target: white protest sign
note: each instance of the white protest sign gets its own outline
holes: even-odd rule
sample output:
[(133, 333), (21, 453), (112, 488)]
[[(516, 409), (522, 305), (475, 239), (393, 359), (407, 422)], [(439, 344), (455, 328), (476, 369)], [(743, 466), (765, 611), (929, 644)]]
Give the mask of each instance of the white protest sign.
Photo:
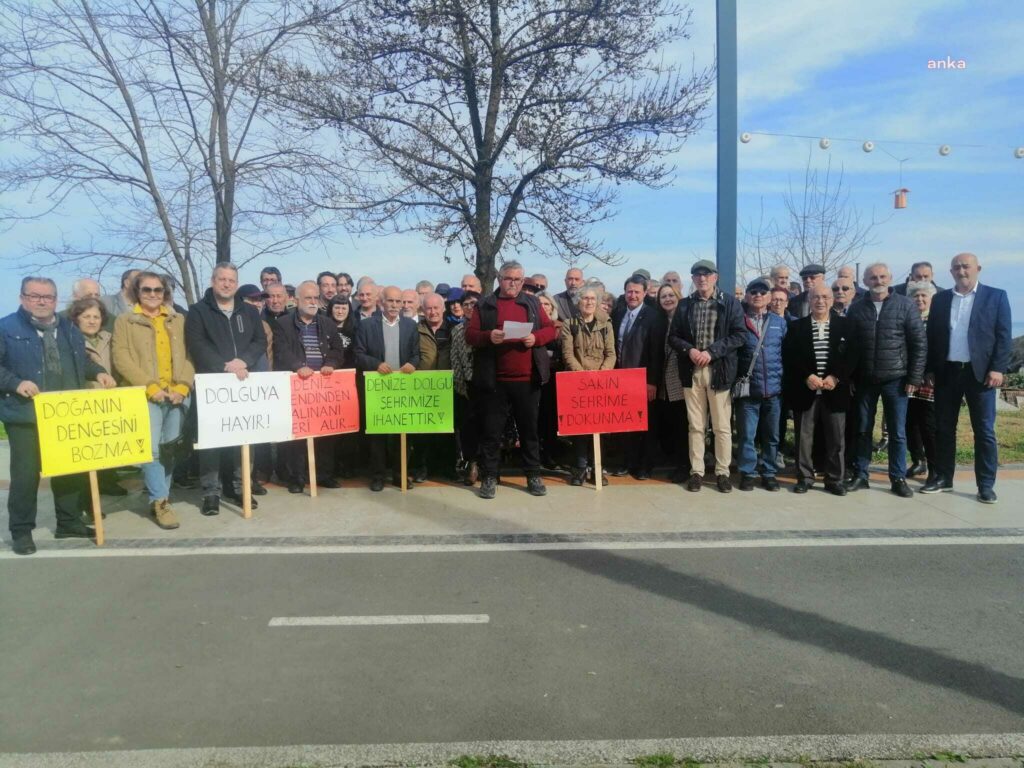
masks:
[(503, 331), (505, 335), (505, 340), (509, 341), (523, 339), (533, 332), (533, 324), (529, 322), (522, 322), (506, 320), (503, 324)]
[(195, 394), (198, 411), (198, 434), (196, 447), (201, 449), (292, 440), (291, 372), (249, 373), (246, 379), (240, 381), (234, 373), (200, 374), (195, 375)]

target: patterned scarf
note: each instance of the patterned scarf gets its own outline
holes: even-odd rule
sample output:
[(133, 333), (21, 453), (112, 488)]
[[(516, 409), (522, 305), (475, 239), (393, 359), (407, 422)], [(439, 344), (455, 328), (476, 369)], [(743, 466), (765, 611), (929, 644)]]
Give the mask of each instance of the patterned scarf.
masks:
[(55, 316), (47, 324), (30, 316), (29, 321), (33, 328), (41, 334), (43, 342), (43, 355), (44, 381), (61, 382), (62, 369), (59, 350), (56, 337), (56, 332), (59, 322), (59, 318)]

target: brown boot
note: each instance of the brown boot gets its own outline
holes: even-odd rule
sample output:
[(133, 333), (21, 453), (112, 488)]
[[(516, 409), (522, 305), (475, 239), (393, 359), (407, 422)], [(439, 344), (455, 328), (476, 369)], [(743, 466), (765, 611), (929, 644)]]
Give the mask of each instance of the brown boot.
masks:
[(170, 506), (167, 499), (161, 499), (154, 501), (151, 505), (151, 512), (158, 527), (167, 530), (177, 529), (180, 524), (173, 510)]

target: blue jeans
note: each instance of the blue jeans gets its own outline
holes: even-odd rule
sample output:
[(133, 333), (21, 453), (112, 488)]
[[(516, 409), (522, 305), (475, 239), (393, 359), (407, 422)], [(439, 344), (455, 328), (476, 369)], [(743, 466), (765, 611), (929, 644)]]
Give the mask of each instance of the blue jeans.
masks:
[[(777, 473), (775, 458), (778, 453), (780, 416), (782, 407), (779, 395), (765, 398), (742, 398), (734, 402), (739, 432), (739, 445), (738, 468), (741, 474), (748, 475), (760, 474), (765, 477), (774, 477)], [(760, 448), (760, 463), (758, 459), (758, 448)]]
[(998, 452), (995, 432), (996, 400), (995, 390), (977, 381), (970, 366), (947, 362), (943, 370), (936, 372), (935, 395), (935, 406), (937, 462), (936, 472), (942, 479), (951, 483), (955, 469), (956, 435), (961, 400), (966, 399), (974, 438), (976, 483), (979, 490), (993, 490), (998, 464)]
[(879, 383), (858, 383), (856, 399), (858, 426), (856, 464), (857, 477), (867, 479), (872, 450), (872, 435), (876, 414), (878, 399), (882, 398), (884, 415), (888, 433), (888, 472), (891, 483), (906, 478), (906, 419), (908, 399), (905, 389), (905, 379), (901, 378)]
[(174, 462), (173, 450), (167, 444), (173, 443), (180, 437), (184, 420), (189, 404), (189, 398), (186, 398), (181, 405), (175, 406), (168, 402), (160, 403), (148, 402), (151, 428), (151, 438), (154, 460), (142, 466), (143, 476), (150, 502), (169, 498)]

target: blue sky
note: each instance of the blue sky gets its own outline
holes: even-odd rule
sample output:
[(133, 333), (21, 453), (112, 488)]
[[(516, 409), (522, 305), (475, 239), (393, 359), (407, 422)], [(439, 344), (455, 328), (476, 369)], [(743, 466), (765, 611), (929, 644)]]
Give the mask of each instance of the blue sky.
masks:
[[(1016, 3), (988, 0), (846, 0), (739, 0), (740, 131), (830, 136), (832, 169), (843, 168), (852, 201), (866, 215), (883, 221), (859, 262), (887, 261), (901, 278), (914, 260), (935, 262), (941, 285), (949, 285), (947, 263), (958, 251), (976, 252), (983, 266), (981, 280), (1009, 290), (1015, 319), (1024, 321), (1024, 161), (1013, 158), (1013, 147), (1024, 146), (1024, 48), (1024, 19)], [(670, 187), (654, 191), (631, 187), (623, 192), (619, 215), (595, 233), (629, 261), (624, 267), (590, 266), (585, 270), (616, 286), (631, 271), (642, 266), (657, 274), (673, 268), (685, 273), (694, 259), (715, 257), (715, 122), (712, 114), (704, 129), (676, 155), (677, 174)], [(413, 235), (351, 237), (341, 233), (332, 246), (313, 248), (276, 261), (291, 283), (325, 269), (374, 274), (380, 281), (411, 285), (420, 277), (453, 282), (466, 270), (458, 261), (446, 266), (442, 250)], [(768, 215), (781, 215), (781, 196), (803, 173), (809, 146), (814, 167), (823, 167), (827, 157), (814, 140), (755, 135), (750, 144), (739, 144), (739, 221), (754, 218), (763, 202)], [(80, 202), (70, 202), (61, 219), (21, 226), (4, 235), (2, 252), (8, 259), (22, 252), (25, 244), (50, 232), (89, 232), (92, 208)], [(669, 53), (701, 66), (713, 61), (715, 8), (713, 0), (695, 0), (690, 48)], [(893, 211), (891, 192), (898, 187), (898, 163), (885, 153), (908, 159), (903, 168), (903, 185), (911, 190), (908, 209)], [(0, 269), (12, 287), (0, 297), (2, 312), (16, 306), (15, 279), (25, 272), (9, 260)], [(557, 285), (565, 266), (553, 261), (531, 260), (522, 256), (528, 270), (546, 272)], [(965, 70), (928, 70), (927, 60), (950, 57), (967, 61)], [(871, 139), (878, 147), (871, 155), (861, 151), (860, 142)], [(63, 275), (58, 282), (65, 296), (74, 275)], [(256, 282), (258, 268), (243, 271), (242, 280)], [(940, 144), (952, 145), (948, 158), (937, 154)]]

